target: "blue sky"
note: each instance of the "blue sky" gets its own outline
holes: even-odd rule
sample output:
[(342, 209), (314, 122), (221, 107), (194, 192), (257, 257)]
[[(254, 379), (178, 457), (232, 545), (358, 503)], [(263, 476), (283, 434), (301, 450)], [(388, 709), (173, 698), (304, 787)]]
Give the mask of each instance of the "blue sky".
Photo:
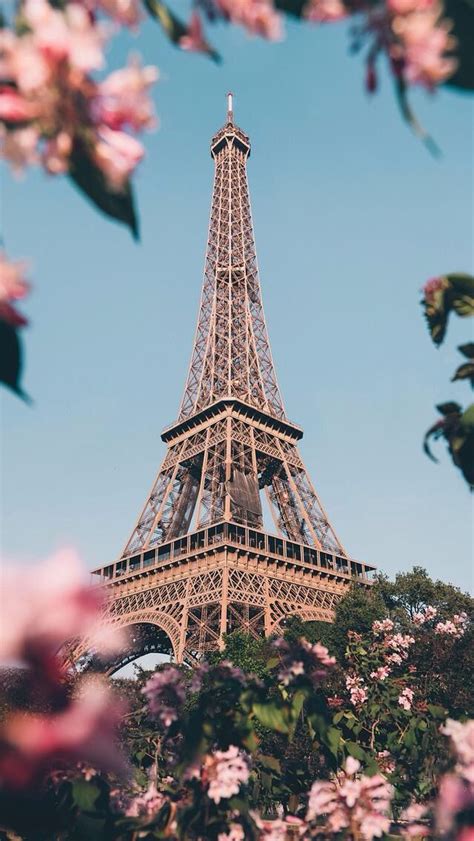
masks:
[(442, 149), (442, 157), (435, 161), (400, 120), (388, 76), (382, 72), (382, 90), (371, 99), (364, 93), (362, 60), (348, 55), (346, 26), (313, 28), (290, 23), (285, 42), (271, 46), (227, 26), (212, 33), (225, 59), (220, 68), (200, 56), (178, 53), (149, 22), (139, 39), (122, 38), (110, 57), (112, 65), (122, 61), (131, 47), (159, 66), (162, 77), (155, 93), (161, 129), (146, 137), (147, 157), (135, 181), (142, 223), (142, 242), (136, 246), (126, 231), (93, 211), (68, 182), (32, 172), (20, 183), (3, 174), (3, 230), (10, 256), (31, 255), (34, 290), (24, 308), (32, 322), (24, 335), (28, 354), (24, 385), (35, 401), (31, 408), (5, 392), (2, 401), (2, 547), (5, 555), (20, 562), (41, 558), (64, 544), (76, 546), (90, 568), (112, 560), (125, 544), (164, 454), (159, 431), (175, 419), (188, 366), (200, 292), (212, 179), (209, 139), (224, 120), (226, 90), (234, 90), (236, 120), (252, 139), (249, 177), (264, 302), (277, 373), (289, 416), (306, 430), (300, 450), (335, 528), (350, 553), (391, 575), (417, 564), (465, 589), (472, 587), (472, 533), (469, 491), (440, 443), (438, 467), (422, 455), (421, 438), (436, 416), (434, 404), (450, 399), (468, 403), (468, 386), (448, 382), (458, 361), (456, 345), (469, 339), (469, 322), (453, 318), (445, 345), (437, 351), (429, 340), (419, 304), (421, 284), (429, 277), (449, 270), (472, 270), (473, 128), (470, 99), (445, 90), (432, 97), (419, 92), (413, 97), (417, 112)]

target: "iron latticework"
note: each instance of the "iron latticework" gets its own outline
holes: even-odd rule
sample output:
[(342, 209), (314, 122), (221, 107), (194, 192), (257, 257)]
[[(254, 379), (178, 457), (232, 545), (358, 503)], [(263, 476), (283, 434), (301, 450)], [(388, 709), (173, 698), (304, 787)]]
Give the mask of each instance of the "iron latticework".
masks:
[[(215, 170), (203, 288), (189, 372), (177, 421), (161, 434), (168, 450), (149, 496), (119, 560), (96, 571), (110, 593), (105, 621), (118, 625), (140, 625), (140, 632), (134, 633), (135, 649), (124, 653), (120, 663), (151, 648), (155, 627), (157, 641), (165, 632), (176, 660), (192, 659), (219, 645), (223, 633), (239, 628), (255, 635), (275, 633), (285, 616), (295, 613), (306, 619), (332, 619), (334, 606), (354, 579), (367, 586), (370, 566), (349, 559), (308, 476), (297, 447), (303, 431), (287, 419), (275, 373), (263, 311), (251, 214), (246, 167), (250, 151), (250, 139), (234, 124), (231, 96), (226, 123), (210, 142)], [(265, 526), (262, 502), (265, 496), (278, 533), (270, 534)]]

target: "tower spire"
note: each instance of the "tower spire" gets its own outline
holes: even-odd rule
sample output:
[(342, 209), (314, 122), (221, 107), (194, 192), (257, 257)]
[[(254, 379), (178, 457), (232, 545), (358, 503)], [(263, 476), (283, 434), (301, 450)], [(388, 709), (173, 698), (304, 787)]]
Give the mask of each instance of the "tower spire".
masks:
[(233, 124), (233, 94), (234, 93), (230, 92), (227, 95), (227, 122)]

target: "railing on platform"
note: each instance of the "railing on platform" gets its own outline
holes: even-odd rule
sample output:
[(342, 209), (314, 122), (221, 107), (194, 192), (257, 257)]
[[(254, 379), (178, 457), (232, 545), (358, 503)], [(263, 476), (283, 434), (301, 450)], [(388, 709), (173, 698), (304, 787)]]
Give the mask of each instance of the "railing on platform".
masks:
[(119, 560), (114, 563), (95, 570), (92, 574), (100, 577), (103, 583), (154, 567), (160, 567), (196, 554), (210, 550), (218, 544), (224, 543), (238, 548), (243, 547), (253, 554), (261, 555), (276, 561), (281, 559), (296, 566), (313, 566), (323, 571), (349, 576), (355, 580), (370, 581), (370, 575), (374, 568), (369, 565), (326, 551), (321, 550), (283, 538), (232, 523), (220, 523), (202, 529), (158, 546)]

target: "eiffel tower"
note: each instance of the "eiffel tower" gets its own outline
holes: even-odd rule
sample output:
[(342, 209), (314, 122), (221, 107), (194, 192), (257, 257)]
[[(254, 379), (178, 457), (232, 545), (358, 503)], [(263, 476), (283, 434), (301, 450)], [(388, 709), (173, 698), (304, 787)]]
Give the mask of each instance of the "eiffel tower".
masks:
[[(263, 311), (246, 171), (251, 148), (249, 138), (234, 122), (232, 95), (228, 95), (227, 121), (210, 142), (215, 171), (202, 295), (189, 371), (178, 419), (161, 434), (168, 449), (148, 498), (119, 560), (94, 570), (95, 581), (107, 587), (106, 624), (133, 626), (129, 648), (107, 666), (110, 672), (150, 650), (170, 653), (177, 662), (192, 661), (222, 644), (222, 635), (238, 629), (257, 637), (277, 632), (287, 615), (299, 615), (303, 620), (332, 620), (335, 605), (354, 581), (368, 587), (372, 566), (350, 559), (334, 530), (307, 473), (296, 445), (303, 435), (301, 428), (288, 420), (276, 378)], [(265, 496), (274, 520), (275, 534), (265, 526), (262, 503)]]

